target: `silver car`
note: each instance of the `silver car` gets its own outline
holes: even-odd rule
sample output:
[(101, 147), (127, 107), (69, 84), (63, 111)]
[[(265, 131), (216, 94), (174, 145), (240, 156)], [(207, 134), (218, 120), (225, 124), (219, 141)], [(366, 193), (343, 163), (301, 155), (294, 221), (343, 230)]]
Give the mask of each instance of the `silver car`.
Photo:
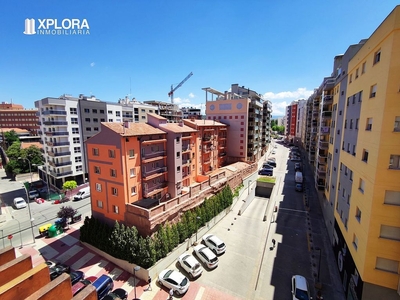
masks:
[(180, 255), (178, 259), (178, 265), (184, 269), (190, 276), (192, 279), (197, 277), (201, 275), (203, 271), (203, 269), (201, 265), (192, 255), (185, 253), (181, 255)]

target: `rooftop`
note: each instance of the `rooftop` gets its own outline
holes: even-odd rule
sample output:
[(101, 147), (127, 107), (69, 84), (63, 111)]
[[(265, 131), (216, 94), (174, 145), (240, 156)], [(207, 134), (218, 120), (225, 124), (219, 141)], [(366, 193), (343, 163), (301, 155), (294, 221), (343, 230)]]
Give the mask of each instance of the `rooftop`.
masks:
[(119, 134), (122, 136), (139, 136), (144, 135), (161, 134), (165, 134), (165, 132), (148, 124), (144, 123), (121, 123), (107, 122), (103, 122), (102, 125)]

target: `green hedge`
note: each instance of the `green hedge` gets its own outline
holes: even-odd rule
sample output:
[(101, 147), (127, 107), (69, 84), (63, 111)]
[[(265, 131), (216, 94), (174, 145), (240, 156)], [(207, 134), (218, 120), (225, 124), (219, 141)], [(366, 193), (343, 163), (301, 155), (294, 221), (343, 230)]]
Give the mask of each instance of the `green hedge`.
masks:
[(193, 235), (197, 230), (233, 203), (233, 193), (227, 184), (219, 194), (217, 194), (205, 200), (201, 205), (190, 211), (185, 212), (179, 222), (172, 224), (169, 223), (161, 224), (155, 234), (150, 237), (144, 237), (140, 236), (136, 227), (127, 227), (117, 222), (111, 227), (104, 223), (93, 217), (90, 218), (86, 217), (83, 225), (80, 230), (80, 240), (89, 244), (115, 257), (146, 268), (153, 266), (157, 261), (163, 258), (177, 246)]

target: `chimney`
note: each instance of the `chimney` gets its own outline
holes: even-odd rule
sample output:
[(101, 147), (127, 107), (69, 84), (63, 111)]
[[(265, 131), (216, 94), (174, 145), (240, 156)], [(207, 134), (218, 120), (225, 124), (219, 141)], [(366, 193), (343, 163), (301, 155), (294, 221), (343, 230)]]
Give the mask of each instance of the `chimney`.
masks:
[(124, 128), (128, 128), (129, 130), (129, 123), (130, 122), (126, 121), (124, 123)]

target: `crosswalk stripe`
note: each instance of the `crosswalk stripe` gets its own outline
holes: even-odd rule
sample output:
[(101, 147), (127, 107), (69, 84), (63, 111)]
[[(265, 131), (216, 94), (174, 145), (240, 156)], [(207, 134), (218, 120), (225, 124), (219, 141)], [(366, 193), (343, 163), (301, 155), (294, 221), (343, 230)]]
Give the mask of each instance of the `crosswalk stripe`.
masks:
[(36, 250), (37, 248), (40, 253), (44, 258), (45, 260), (49, 260), (53, 258), (59, 254), (59, 252), (53, 248), (41, 239), (36, 239), (35, 246)]
[(72, 265), (71, 267), (73, 270), (77, 270), (81, 268), (91, 259), (96, 255), (90, 252), (86, 254)]
[(85, 273), (85, 277), (94, 276), (95, 276), (105, 268), (108, 263), (108, 261), (104, 260), (100, 260), (100, 262), (92, 267)]
[(114, 268), (108, 275), (115, 281), (116, 281), (118, 277), (122, 274), (123, 270), (122, 270), (118, 268)]
[(74, 245), (74, 246), (65, 251), (65, 252), (58, 257), (57, 256), (57, 260), (63, 263), (67, 261), (69, 259), (75, 255), (80, 251), (83, 249), (83, 248), (77, 245)]
[(203, 295), (205, 289), (204, 287), (200, 287), (195, 299), (196, 300), (200, 300), (202, 299), (202, 295)]

